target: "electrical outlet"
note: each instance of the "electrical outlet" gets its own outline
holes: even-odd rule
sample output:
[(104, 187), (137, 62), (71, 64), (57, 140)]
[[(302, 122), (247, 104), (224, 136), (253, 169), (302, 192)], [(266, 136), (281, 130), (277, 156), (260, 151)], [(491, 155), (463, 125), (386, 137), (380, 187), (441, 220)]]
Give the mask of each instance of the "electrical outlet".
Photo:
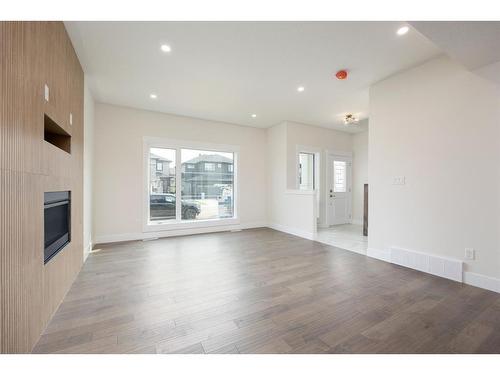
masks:
[(474, 260), (475, 258), (475, 250), (472, 248), (465, 248), (465, 258), (469, 260)]

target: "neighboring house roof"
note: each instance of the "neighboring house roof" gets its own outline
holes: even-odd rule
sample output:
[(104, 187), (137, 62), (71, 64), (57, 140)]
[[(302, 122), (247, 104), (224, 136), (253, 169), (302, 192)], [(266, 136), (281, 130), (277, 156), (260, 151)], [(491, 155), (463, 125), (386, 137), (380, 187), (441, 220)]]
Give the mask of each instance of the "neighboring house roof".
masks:
[(233, 160), (224, 156), (216, 154), (208, 154), (206, 155), (201, 155), (192, 159), (189, 160), (183, 163), (188, 163), (192, 164), (202, 162), (226, 163), (233, 163)]
[(153, 153), (151, 153), (151, 158), (154, 158), (159, 159), (166, 162), (172, 162), (172, 161), (166, 158)]

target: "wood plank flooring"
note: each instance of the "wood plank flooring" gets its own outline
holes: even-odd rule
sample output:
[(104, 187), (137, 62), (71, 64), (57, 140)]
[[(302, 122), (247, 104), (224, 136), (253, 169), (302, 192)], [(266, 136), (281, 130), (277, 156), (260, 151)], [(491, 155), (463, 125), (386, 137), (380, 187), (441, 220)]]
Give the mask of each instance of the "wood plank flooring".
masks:
[(148, 242), (132, 242), (103, 246), (99, 252), (90, 255), (78, 277), (34, 349), (33, 353), (500, 353), (500, 294), (476, 288), (383, 262), (324, 244), (265, 228), (232, 233), (228, 232), (162, 239)]

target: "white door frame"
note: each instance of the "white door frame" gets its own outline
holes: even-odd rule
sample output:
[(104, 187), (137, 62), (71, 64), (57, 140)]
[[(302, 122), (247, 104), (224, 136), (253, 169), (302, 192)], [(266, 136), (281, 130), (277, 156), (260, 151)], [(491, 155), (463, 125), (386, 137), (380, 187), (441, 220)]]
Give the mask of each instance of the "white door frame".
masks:
[(325, 200), (325, 208), (326, 224), (330, 227), (329, 193), (329, 186), (330, 180), (332, 176), (332, 172), (330, 164), (330, 157), (339, 157), (347, 159), (350, 164), (347, 170), (347, 188), (349, 196), (348, 200), (348, 214), (349, 218), (348, 223), (352, 223), (352, 151), (348, 151), (326, 150), (326, 175), (326, 180), (324, 192)]

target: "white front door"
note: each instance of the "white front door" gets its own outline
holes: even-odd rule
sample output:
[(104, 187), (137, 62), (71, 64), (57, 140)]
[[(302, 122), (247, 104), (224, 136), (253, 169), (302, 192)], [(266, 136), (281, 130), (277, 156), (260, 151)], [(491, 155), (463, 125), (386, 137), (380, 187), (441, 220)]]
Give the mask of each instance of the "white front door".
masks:
[(350, 157), (330, 155), (329, 157), (328, 170), (329, 181), (328, 182), (327, 199), (328, 225), (335, 225), (349, 223), (351, 222), (351, 175), (352, 161)]

